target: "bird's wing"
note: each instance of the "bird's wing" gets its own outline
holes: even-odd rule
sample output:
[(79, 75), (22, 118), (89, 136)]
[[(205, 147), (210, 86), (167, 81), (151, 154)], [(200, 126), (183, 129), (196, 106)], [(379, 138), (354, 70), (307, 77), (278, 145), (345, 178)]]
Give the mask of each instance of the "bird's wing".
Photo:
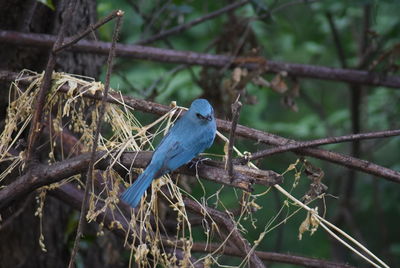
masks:
[(204, 151), (209, 145), (207, 141), (198, 141), (197, 143), (193, 143), (189, 146), (185, 146), (185, 145), (179, 142), (178, 141), (174, 147), (174, 150), (170, 151), (165, 159), (165, 166), (167, 166), (169, 170), (174, 170), (187, 163), (190, 161), (200, 153)]

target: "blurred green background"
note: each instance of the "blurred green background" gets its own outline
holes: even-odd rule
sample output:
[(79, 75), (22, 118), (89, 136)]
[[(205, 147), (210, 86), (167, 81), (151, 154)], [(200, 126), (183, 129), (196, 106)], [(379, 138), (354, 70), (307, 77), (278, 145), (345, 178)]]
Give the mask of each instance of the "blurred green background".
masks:
[[(400, 2), (395, 0), (371, 1), (364, 0), (354, 1), (282, 1), (254, 0), (229, 14), (225, 14), (204, 22), (190, 29), (148, 45), (163, 48), (232, 55), (237, 47), (240, 56), (259, 55), (271, 60), (335, 67), (343, 67), (367, 69), (385, 52), (392, 51), (372, 70), (398, 75), (400, 32)], [(351, 85), (339, 82), (317, 80), (313, 79), (283, 77), (290, 90), (284, 93), (279, 93), (269, 87), (250, 82), (246, 84), (242, 101), (244, 105), (240, 115), (240, 124), (297, 140), (308, 140), (354, 133), (354, 104), (360, 112), (358, 119), (360, 132), (366, 132), (399, 128), (400, 90), (380, 87), (361, 87), (359, 96), (352, 96)], [(312, 206), (318, 206), (320, 214), (326, 213), (325, 217), (353, 236), (394, 268), (400, 265), (400, 190), (398, 185), (384, 179), (358, 172), (352, 172), (345, 167), (307, 157), (307, 160), (324, 171), (323, 183), (328, 186), (325, 199), (315, 201)], [(128, 95), (153, 101), (167, 105), (172, 101), (177, 101), (178, 105), (187, 106), (197, 97), (206, 97), (214, 104), (219, 118), (230, 119), (229, 105), (233, 102), (223, 85), (232, 77), (232, 70), (223, 71), (197, 66), (187, 67), (174, 64), (118, 58), (112, 80), (112, 87)], [(156, 33), (203, 16), (210, 12), (226, 6), (231, 1), (178, 0), (170, 1), (98, 0), (98, 17), (103, 17), (115, 9), (123, 9), (125, 14), (120, 43), (131, 44)], [(302, 241), (298, 240), (298, 229), (307, 212), (301, 211), (266, 235), (257, 249), (263, 251), (282, 252), (345, 262), (360, 267), (369, 267), (365, 262), (337, 243), (321, 227), (314, 235), (304, 234)], [(358, 157), (395, 170), (400, 170), (400, 139), (395, 137), (361, 142)], [(256, 200), (262, 208), (253, 214), (254, 227), (250, 218), (241, 222), (248, 232), (244, 235), (251, 241), (256, 240), (266, 224), (275, 216), (284, 204), (284, 196), (273, 190)], [(257, 162), (258, 167), (282, 173), (300, 157), (292, 153), (282, 153)], [(232, 189), (224, 188), (219, 196), (228, 209), (238, 207), (238, 197)], [(235, 145), (242, 151), (254, 152), (267, 147), (262, 144), (238, 138)], [(310, 180), (302, 173), (299, 185), (291, 192), (300, 199), (309, 188)], [(351, 142), (322, 147), (327, 149), (346, 154), (352, 154)], [(330, 16), (338, 33), (344, 57), (340, 59), (329, 22)], [(99, 29), (100, 40), (110, 41), (114, 24), (110, 23)], [(286, 174), (283, 186), (288, 191), (292, 189), (295, 174), (292, 170)], [(203, 180), (207, 196), (212, 195), (220, 186)], [(221, 257), (218, 262), (229, 265), (237, 265), (241, 260), (230, 257)], [(199, 199), (204, 193), (198, 183), (192, 183), (192, 194)], [(154, 120), (152, 115), (137, 113), (137, 118), (144, 123)], [(209, 152), (223, 154), (223, 143), (217, 142)], [(297, 208), (292, 206), (284, 208), (278, 219), (282, 219)], [(194, 239), (206, 239), (202, 228), (195, 228)], [(275, 74), (264, 74), (263, 78), (270, 82), (275, 78)], [(265, 192), (266, 187), (256, 186), (255, 193)], [(289, 265), (275, 264), (271, 267), (292, 267)], [(212, 207), (214, 198), (208, 201)]]

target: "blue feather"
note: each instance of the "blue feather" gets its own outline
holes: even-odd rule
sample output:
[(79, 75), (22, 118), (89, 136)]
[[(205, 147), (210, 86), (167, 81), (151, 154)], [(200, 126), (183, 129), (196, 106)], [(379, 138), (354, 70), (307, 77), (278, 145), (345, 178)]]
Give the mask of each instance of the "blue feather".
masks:
[(192, 102), (190, 109), (184, 115), (170, 130), (157, 147), (152, 157), (150, 164), (134, 183), (134, 184), (125, 191), (122, 195), (122, 200), (134, 207), (138, 205), (142, 196), (153, 180), (169, 172), (171, 172), (190, 161), (200, 153), (211, 146), (214, 140), (216, 132), (216, 123), (212, 106), (204, 99), (198, 99)]
[(154, 178), (156, 169), (152, 168), (148, 168), (151, 166), (149, 166), (136, 180), (122, 195), (121, 197), (124, 202), (128, 203), (131, 207), (135, 208), (139, 203), (144, 193), (151, 183)]

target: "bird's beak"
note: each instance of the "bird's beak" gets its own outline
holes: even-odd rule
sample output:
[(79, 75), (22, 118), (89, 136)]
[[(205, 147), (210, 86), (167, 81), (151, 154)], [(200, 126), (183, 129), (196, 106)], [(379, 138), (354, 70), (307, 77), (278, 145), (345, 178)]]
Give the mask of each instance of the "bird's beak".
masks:
[(209, 115), (205, 118), (209, 121), (212, 121), (212, 115)]

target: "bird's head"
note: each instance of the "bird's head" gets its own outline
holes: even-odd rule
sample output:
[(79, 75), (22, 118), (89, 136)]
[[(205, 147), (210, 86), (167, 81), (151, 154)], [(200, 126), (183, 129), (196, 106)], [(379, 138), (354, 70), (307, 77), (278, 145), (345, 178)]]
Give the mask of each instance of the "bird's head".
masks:
[(195, 99), (197, 100), (193, 101), (188, 111), (193, 119), (196, 120), (200, 121), (202, 123), (206, 123), (212, 121), (214, 118), (214, 112), (212, 107), (208, 101), (204, 99)]

